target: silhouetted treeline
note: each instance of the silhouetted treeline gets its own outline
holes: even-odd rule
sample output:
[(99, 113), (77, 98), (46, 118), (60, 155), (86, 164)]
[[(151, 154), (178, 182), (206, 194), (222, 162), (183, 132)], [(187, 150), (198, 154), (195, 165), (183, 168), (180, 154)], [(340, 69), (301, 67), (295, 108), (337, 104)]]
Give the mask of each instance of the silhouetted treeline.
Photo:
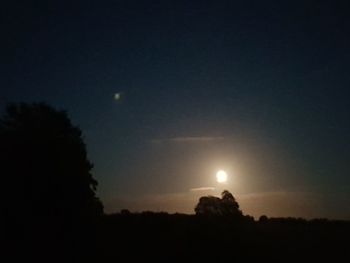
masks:
[(350, 239), (350, 221), (333, 221), (322, 219), (308, 220), (297, 218), (268, 218), (263, 221), (255, 221), (249, 216), (240, 218), (225, 216), (212, 216), (158, 213), (151, 212), (131, 213), (124, 209), (123, 213), (119, 213), (105, 216), (101, 224), (99, 248), (100, 254), (104, 261), (115, 260), (119, 258), (127, 258), (131, 260), (144, 259), (158, 260), (165, 259), (172, 259), (178, 262), (191, 260), (195, 262), (238, 262), (238, 260), (253, 260), (279, 262), (302, 262), (308, 259), (312, 261), (320, 259), (338, 260), (347, 255), (347, 250)]

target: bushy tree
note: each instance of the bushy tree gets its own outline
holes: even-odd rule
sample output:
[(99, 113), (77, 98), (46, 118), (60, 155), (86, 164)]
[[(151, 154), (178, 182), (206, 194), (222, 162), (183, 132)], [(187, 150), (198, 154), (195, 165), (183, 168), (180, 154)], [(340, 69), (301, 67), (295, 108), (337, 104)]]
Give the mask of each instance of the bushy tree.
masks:
[(197, 204), (195, 208), (195, 212), (196, 214), (205, 215), (220, 215), (222, 214), (221, 205), (221, 199), (217, 197), (213, 196), (204, 196), (199, 199), (199, 203)]
[(200, 198), (198, 203), (195, 208), (195, 213), (198, 215), (211, 215), (234, 216), (238, 217), (242, 216), (242, 213), (240, 209), (239, 211), (239, 206), (232, 194), (228, 191), (224, 190), (221, 195), (221, 199), (217, 197), (211, 196), (205, 196)]
[(64, 220), (79, 220), (94, 217), (104, 212), (102, 204), (95, 194), (97, 182), (91, 174), (92, 164), (87, 157), (86, 147), (83, 141), (81, 129), (73, 125), (64, 111), (59, 111), (44, 103), (30, 104), (21, 103), (21, 104), (8, 106), (4, 116), (0, 120), (0, 163), (2, 186), (2, 193), (6, 196), (2, 197), (2, 209), (10, 216), (15, 217), (19, 214), (26, 217), (57, 218)]
[(225, 215), (229, 215), (238, 216), (242, 215), (242, 212), (240, 211), (238, 202), (236, 201), (234, 197), (229, 191), (225, 190), (224, 190), (221, 195), (221, 201), (220, 199), (222, 214)]

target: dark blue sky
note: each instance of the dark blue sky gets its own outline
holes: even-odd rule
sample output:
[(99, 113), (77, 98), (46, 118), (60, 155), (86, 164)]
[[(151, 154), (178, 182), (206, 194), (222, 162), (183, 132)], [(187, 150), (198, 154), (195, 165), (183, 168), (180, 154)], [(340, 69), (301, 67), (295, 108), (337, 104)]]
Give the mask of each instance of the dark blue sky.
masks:
[[(100, 184), (99, 193), (109, 213), (125, 207), (134, 210), (159, 210), (192, 212), (198, 195), (217, 194), (224, 187), (233, 192), (240, 202), (243, 211), (257, 216), (261, 214), (315, 217), (327, 216), (350, 219), (350, 133), (349, 110), (350, 58), (349, 5), (332, 3), (336, 1), (120, 1), (106, 2), (78, 1), (64, 3), (60, 1), (20, 3), (12, 0), (10, 6), (3, 6), (1, 16), (2, 21), (0, 103), (44, 101), (58, 108), (67, 110), (73, 122), (82, 128), (87, 144), (90, 158), (95, 164), (94, 174)], [(230, 180), (226, 186), (215, 185), (215, 172), (219, 169), (227, 170)], [(193, 192), (190, 188), (214, 186), (215, 192)], [(122, 93), (118, 102), (113, 97), (116, 92)]]

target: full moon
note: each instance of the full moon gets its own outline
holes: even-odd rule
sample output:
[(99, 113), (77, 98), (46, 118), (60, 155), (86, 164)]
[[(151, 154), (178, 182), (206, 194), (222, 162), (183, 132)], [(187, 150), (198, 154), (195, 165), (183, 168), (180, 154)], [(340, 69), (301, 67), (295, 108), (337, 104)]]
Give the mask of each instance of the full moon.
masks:
[(227, 180), (227, 173), (223, 170), (219, 170), (216, 174), (216, 178), (218, 183), (225, 183)]
[(114, 96), (115, 101), (116, 100), (120, 100), (121, 96), (121, 93), (115, 93)]

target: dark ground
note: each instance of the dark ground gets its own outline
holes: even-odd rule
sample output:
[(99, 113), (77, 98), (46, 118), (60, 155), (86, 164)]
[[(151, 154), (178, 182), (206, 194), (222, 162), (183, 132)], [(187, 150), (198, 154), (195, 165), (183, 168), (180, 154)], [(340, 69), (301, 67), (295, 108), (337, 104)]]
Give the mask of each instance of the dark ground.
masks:
[(2, 247), (3, 258), (13, 259), (3, 262), (96, 262), (100, 263), (115, 262), (240, 262), (245, 261), (284, 262), (348, 262), (349, 256), (350, 232), (350, 221), (331, 221), (323, 219), (307, 221), (302, 219), (288, 218), (272, 218), (256, 221), (249, 217), (236, 218), (220, 216), (202, 216), (144, 212), (137, 214), (125, 213), (121, 214), (105, 215), (94, 222), (83, 224), (79, 222), (67, 225), (58, 225), (56, 220), (53, 224), (36, 219), (35, 222), (25, 221), (16, 224), (12, 222), (7, 225), (2, 233), (2, 239), (6, 241)]
[(200, 217), (192, 215), (183, 215), (179, 214), (171, 215), (159, 213), (142, 213), (140, 214), (118, 214), (105, 216), (101, 225), (98, 238), (98, 256), (102, 262), (113, 262), (123, 259), (134, 260), (139, 259), (143, 261), (147, 259), (166, 261), (174, 260), (178, 262), (190, 261), (195, 262), (207, 261), (216, 262), (224, 261), (229, 262), (235, 262), (239, 260), (253, 260), (283, 262), (299, 262), (321, 260), (330, 260), (334, 262), (340, 262), (339, 260), (348, 258), (350, 239), (350, 222), (344, 221), (313, 220), (309, 221), (291, 218), (268, 219), (262, 222), (258, 222), (247, 219), (234, 219), (227, 217)]

